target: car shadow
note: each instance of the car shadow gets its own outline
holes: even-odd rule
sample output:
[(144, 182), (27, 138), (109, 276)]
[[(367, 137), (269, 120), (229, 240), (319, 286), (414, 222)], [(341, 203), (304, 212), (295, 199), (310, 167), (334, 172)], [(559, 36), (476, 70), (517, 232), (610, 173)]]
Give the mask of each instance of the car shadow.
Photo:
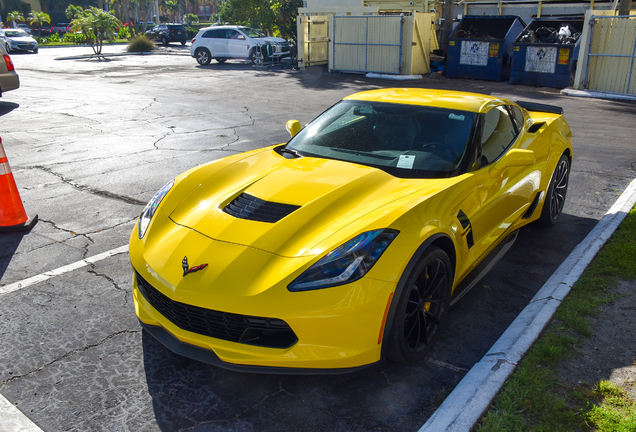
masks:
[(386, 361), (357, 372), (341, 375), (308, 376), (252, 374), (229, 371), (176, 355), (144, 331), (142, 339), (146, 380), (157, 424), (164, 431), (186, 429), (196, 431), (239, 430), (296, 431), (333, 430), (361, 431), (376, 430), (409, 431), (418, 430), (474, 364), (479, 361), (564, 260), (595, 226), (597, 220), (564, 214), (554, 227), (546, 228), (533, 224), (521, 229), (516, 242), (504, 258), (456, 305), (450, 309), (445, 326), (427, 361), (409, 365)]
[(17, 109), (20, 105), (16, 103), (12, 102), (0, 102), (0, 116), (6, 115), (15, 109)]

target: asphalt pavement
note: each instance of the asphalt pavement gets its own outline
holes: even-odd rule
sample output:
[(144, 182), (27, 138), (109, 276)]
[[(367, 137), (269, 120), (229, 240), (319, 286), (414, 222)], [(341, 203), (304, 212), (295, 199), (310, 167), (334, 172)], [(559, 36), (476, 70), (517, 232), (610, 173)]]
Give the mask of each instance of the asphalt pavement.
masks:
[[(21, 79), (21, 89), (4, 94), (0, 102), (0, 134), (28, 213), (37, 213), (41, 219), (30, 234), (2, 236), (0, 246), (0, 382), (0, 407), (12, 406), (43, 430), (193, 430), (197, 431), (268, 430), (416, 431), (431, 417), (440, 403), (482, 358), (596, 224), (635, 176), (636, 157), (632, 128), (636, 106), (631, 102), (581, 99), (562, 95), (556, 90), (468, 80), (424, 79), (398, 85), (466, 90), (563, 106), (574, 133), (574, 160), (569, 193), (562, 220), (551, 230), (533, 226), (523, 228), (513, 248), (488, 276), (449, 312), (449, 323), (427, 361), (413, 366), (385, 363), (371, 370), (337, 377), (310, 377), (251, 375), (229, 372), (176, 356), (141, 331), (134, 314), (130, 292), (131, 271), (124, 248), (134, 222), (146, 202), (170, 178), (202, 162), (287, 140), (284, 124), (291, 117), (306, 123), (339, 99), (356, 91), (393, 86), (397, 83), (353, 75), (329, 74), (323, 69), (254, 71), (248, 63), (230, 62), (201, 67), (180, 46), (173, 49), (185, 55), (123, 56), (105, 60), (54, 60), (91, 52), (89, 48), (40, 49), (40, 54), (16, 54), (12, 56)], [(122, 46), (105, 49), (121, 53)]]

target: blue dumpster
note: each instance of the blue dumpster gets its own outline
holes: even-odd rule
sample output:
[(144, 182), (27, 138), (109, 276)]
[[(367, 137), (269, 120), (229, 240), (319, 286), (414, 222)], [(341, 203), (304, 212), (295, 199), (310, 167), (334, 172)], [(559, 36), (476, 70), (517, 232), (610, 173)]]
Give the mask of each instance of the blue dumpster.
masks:
[(447, 54), (447, 63), (446, 76), (450, 78), (464, 78), (500, 81), (508, 79), (510, 71), (510, 60), (512, 56), (513, 44), (515, 40), (524, 29), (525, 24), (518, 16), (466, 16), (460, 21), (451, 34)]
[(583, 19), (560, 19), (549, 18), (545, 19), (534, 19), (516, 39), (514, 43), (511, 71), (509, 82), (513, 84), (519, 84), (560, 88), (568, 87), (574, 78), (575, 64), (578, 54), (580, 42), (580, 37), (584, 24)]

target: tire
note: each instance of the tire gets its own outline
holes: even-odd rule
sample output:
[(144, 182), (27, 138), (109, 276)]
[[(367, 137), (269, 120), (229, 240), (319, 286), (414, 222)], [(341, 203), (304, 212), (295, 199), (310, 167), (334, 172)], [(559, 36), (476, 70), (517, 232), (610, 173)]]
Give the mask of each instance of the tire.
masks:
[(437, 339), (443, 321), (449, 308), (453, 277), (453, 272), (449, 258), (443, 250), (432, 245), (423, 255), (408, 277), (398, 302), (391, 328), (391, 332), (388, 342), (387, 356), (392, 360), (402, 363), (416, 363), (425, 357)]
[(162, 45), (164, 46), (168, 46), (169, 43), (167, 37), (165, 36), (163, 36), (161, 40), (162, 41)]
[(206, 66), (210, 64), (211, 58), (210, 52), (205, 48), (197, 48), (195, 52), (195, 57), (199, 65), (204, 66)]
[(37, 48), (33, 50), (33, 53), (36, 54), (38, 53), (38, 48)]
[(184, 46), (185, 46), (186, 42), (187, 41), (181, 41), (181, 45)]
[(11, 52), (11, 49), (9, 44), (8, 44), (6, 45), (5, 46), (5, 50), (7, 53), (8, 54), (12, 53)]
[(264, 63), (264, 58), (260, 49), (254, 49), (250, 57), (253, 65), (258, 67), (262, 67)]
[(542, 226), (553, 226), (558, 220), (562, 212), (566, 197), (569, 182), (570, 168), (570, 160), (564, 153), (559, 160), (552, 175), (544, 202), (541, 214), (539, 221)]
[(225, 58), (216, 58), (215, 60), (220, 64), (222, 64), (226, 62), (228, 60)]

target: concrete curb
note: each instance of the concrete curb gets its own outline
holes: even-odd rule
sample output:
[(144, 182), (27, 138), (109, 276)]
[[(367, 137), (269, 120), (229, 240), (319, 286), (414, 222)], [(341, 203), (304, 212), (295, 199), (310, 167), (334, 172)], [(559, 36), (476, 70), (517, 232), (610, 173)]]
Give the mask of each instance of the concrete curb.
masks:
[(419, 432), (457, 432), (470, 431), (480, 419), (517, 365), (551, 320), (558, 307), (589, 264), (627, 215), (636, 202), (636, 178), (629, 185), (614, 204), (581, 243), (576, 247), (481, 360), (472, 368), (424, 425), (420, 428)]
[(562, 89), (560, 93), (570, 96), (580, 97), (595, 98), (604, 99), (619, 100), (632, 101), (636, 101), (636, 95), (629, 95), (598, 91), (581, 90), (577, 90), (569, 88)]
[[(121, 57), (125, 56), (146, 55), (171, 55), (186, 56), (190, 57), (190, 53), (170, 52), (165, 51), (163, 52), (133, 52), (117, 53), (113, 53), (101, 54), (99, 57)], [(53, 60), (87, 60), (95, 58), (99, 58), (94, 54), (87, 54), (79, 56), (59, 57)]]

